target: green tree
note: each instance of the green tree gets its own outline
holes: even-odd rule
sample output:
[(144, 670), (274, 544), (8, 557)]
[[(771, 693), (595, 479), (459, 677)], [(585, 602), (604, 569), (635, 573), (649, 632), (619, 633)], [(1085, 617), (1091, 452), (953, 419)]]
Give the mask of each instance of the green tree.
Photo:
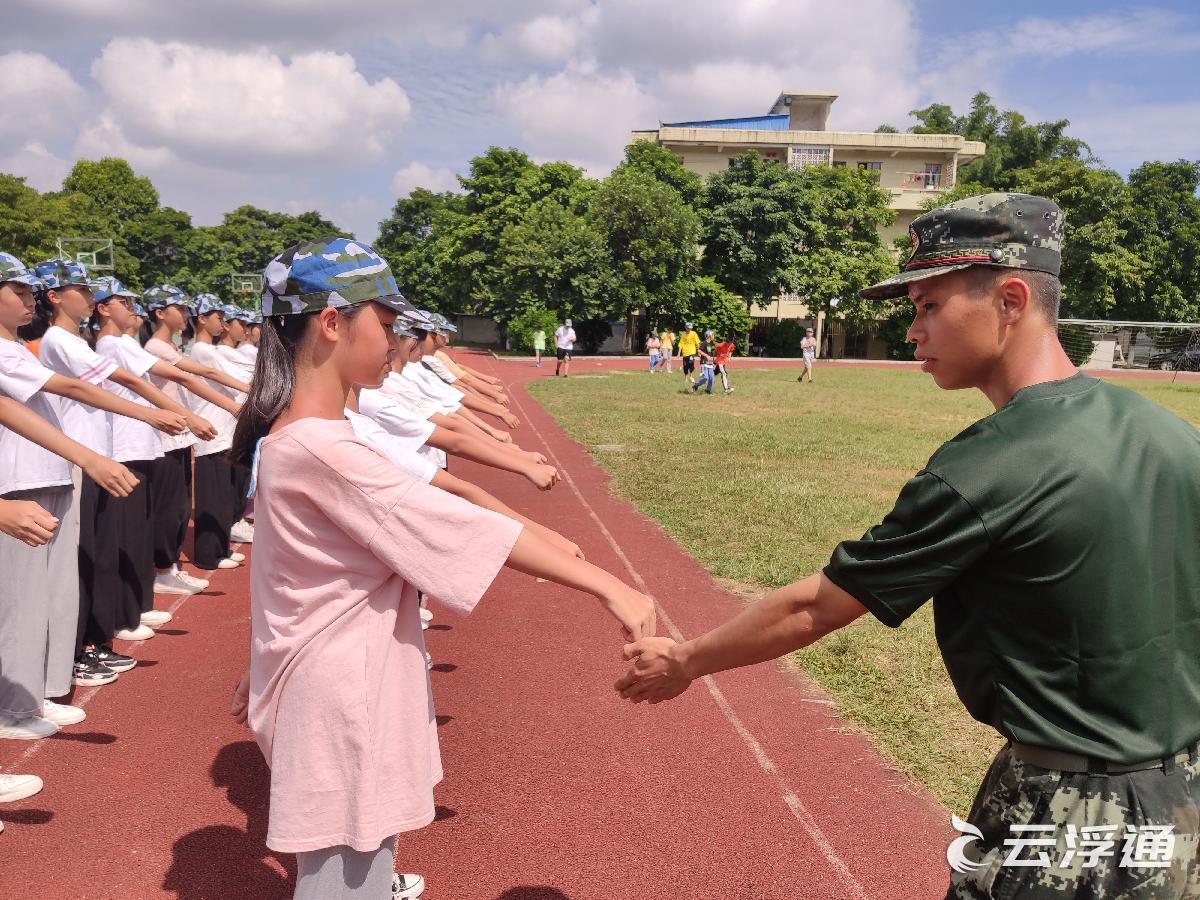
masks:
[(684, 167), (680, 157), (670, 150), (652, 141), (639, 140), (627, 145), (623, 162), (617, 166), (614, 172), (631, 171), (643, 172), (676, 190), (687, 205), (697, 207), (703, 198), (704, 184), (699, 175)]
[(699, 217), (674, 188), (641, 169), (619, 168), (600, 184), (589, 204), (588, 216), (594, 228), (604, 237), (613, 268), (613, 304), (608, 314), (628, 320), (633, 311), (640, 309), (653, 326), (663, 318), (676, 317), (689, 292), (697, 261), (697, 243), (700, 232)]
[(501, 235), (494, 270), (499, 277), (497, 294), (489, 310), (502, 324), (529, 310), (540, 307), (580, 320), (604, 318), (614, 292), (611, 261), (604, 238), (587, 217), (561, 203), (555, 197), (545, 197), (529, 207), (519, 221), (507, 227)]
[(42, 194), (25, 184), (24, 178), (0, 173), (0, 248), (16, 255), (29, 265), (57, 255), (56, 238), (64, 236), (100, 236), (106, 234), (107, 219), (91, 198), (83, 194), (58, 192)]
[(451, 291), (439, 243), (465, 211), (464, 195), (449, 192), (435, 193), (423, 188), (417, 188), (408, 196), (397, 200), (389, 217), (380, 223), (380, 235), (374, 246), (388, 261), (406, 298), (421, 308), (427, 308), (442, 312), (457, 311), (452, 303)]
[(1137, 253), (1146, 263), (1147, 269), (1138, 300), (1131, 309), (1138, 319), (1156, 321), (1200, 321), (1200, 198), (1196, 195), (1200, 187), (1200, 162), (1181, 160), (1174, 162), (1145, 162), (1129, 175), (1130, 207), (1129, 233)]
[(559, 316), (555, 311), (536, 306), (528, 309), (518, 315), (509, 322), (506, 330), (508, 345), (511, 350), (532, 351), (534, 334), (539, 328), (545, 331), (548, 346), (553, 348), (552, 337), (559, 324)]

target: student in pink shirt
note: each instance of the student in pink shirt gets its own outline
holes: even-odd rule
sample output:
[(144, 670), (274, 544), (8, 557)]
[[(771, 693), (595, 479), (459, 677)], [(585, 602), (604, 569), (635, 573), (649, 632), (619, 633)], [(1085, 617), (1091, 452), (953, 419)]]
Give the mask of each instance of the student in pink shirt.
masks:
[[(421, 589), (462, 613), (471, 611), (504, 565), (593, 594), (634, 637), (655, 633), (654, 603), (606, 572), (561, 550), (507, 517), (425, 484), (359, 438), (344, 413), (355, 384), (379, 384), (388, 370), (395, 319), (410, 312), (385, 261), (369, 247), (347, 238), (304, 241), (275, 258), (266, 268), (258, 375), (237, 424), (231, 455), (252, 467), (256, 495), (256, 531), (251, 574), (252, 637), (249, 672), (235, 694), (232, 711), (247, 718), (271, 770), (268, 848), (298, 854), (297, 899), (386, 898), (393, 881), (395, 836), (434, 821), (433, 787), (443, 776), (416, 597)], [(399, 876), (398, 897), (418, 897), (424, 884), (417, 876)]]

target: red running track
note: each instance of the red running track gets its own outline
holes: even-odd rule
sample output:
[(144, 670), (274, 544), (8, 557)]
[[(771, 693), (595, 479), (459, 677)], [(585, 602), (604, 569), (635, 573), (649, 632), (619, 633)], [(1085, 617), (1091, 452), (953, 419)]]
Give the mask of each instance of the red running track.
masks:
[[(618, 629), (590, 598), (506, 571), (469, 619), (438, 612), (428, 633), (446, 779), (437, 791), (439, 821), (399, 840), (399, 867), (426, 875), (428, 900), (828, 900), (938, 898), (945, 892), (949, 816), (916, 787), (887, 769), (864, 737), (846, 732), (820, 693), (780, 663), (718, 675), (667, 705), (636, 707), (620, 702), (610, 687), (622, 670)], [(0, 807), (0, 895), (46, 900), (267, 900), (291, 896), (293, 860), (264, 848), (267, 773), (257, 746), (227, 715), (228, 695), (244, 667), (248, 625), (247, 569), (215, 573), (211, 591), (185, 600), (159, 637), (131, 649), (142, 663), (113, 686), (76, 691), (89, 720), (40, 743), (0, 741), (0, 768), (43, 775), (47, 788), (35, 798)], [(742, 603), (720, 587), (653, 522), (608, 493), (606, 476), (519, 385), (552, 369), (472, 357), (512, 384), (521, 444), (551, 455), (566, 479), (547, 496), (514, 477), (456, 463), (455, 472), (477, 480), (510, 504), (578, 541), (591, 560), (633, 583), (642, 582), (660, 604), (660, 631), (694, 635), (730, 617)]]

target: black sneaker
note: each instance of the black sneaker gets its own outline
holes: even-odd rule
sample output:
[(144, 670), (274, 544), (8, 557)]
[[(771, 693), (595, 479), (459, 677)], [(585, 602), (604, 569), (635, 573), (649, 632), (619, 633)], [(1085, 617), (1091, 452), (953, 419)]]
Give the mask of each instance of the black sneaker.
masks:
[(73, 683), (78, 686), (95, 686), (108, 684), (118, 679), (118, 674), (107, 666), (99, 662), (94, 651), (84, 651), (76, 660), (73, 667)]
[(137, 665), (137, 660), (133, 657), (117, 653), (108, 647), (99, 646), (93, 652), (98, 662), (116, 673), (125, 672)]

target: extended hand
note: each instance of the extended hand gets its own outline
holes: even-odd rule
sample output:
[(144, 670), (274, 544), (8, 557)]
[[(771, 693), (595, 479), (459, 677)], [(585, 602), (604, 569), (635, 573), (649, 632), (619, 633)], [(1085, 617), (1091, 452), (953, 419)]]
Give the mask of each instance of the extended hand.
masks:
[(514, 414), (505, 412), (501, 417), (501, 418), (509, 428), (514, 428), (519, 427), (520, 421)]
[(0, 500), (0, 531), (32, 547), (44, 546), (53, 536), (59, 524), (59, 519), (47, 511), (36, 502), (25, 500)]
[(218, 433), (216, 429), (210, 422), (203, 418), (195, 415), (188, 415), (187, 420), (188, 430), (194, 435), (199, 438), (206, 441), (211, 440), (216, 437)]
[(183, 433), (187, 427), (187, 416), (160, 409), (147, 410), (147, 422), (157, 429), (169, 435), (175, 436)]
[(684, 673), (679, 652), (680, 645), (669, 637), (648, 637), (626, 646), (623, 654), (625, 659), (634, 661), (632, 667), (614, 686), (622, 697), (636, 703), (647, 701), (653, 704), (674, 698), (688, 689), (692, 681)]
[(560, 478), (556, 469), (550, 466), (538, 464), (534, 464), (527, 469), (526, 476), (539, 490), (546, 491), (554, 487), (554, 486)]
[(656, 613), (653, 601), (645, 595), (619, 582), (619, 585), (610, 596), (604, 597), (602, 601), (609, 612), (621, 622), (623, 633), (627, 640), (635, 641), (655, 635), (656, 625)]
[(115, 497), (121, 498), (129, 496), (140, 481), (125, 465), (97, 454), (82, 470), (98, 485)]
[(244, 724), (247, 719), (250, 674), (248, 670), (242, 677), (235, 689), (230, 706), (230, 712), (237, 724)]

